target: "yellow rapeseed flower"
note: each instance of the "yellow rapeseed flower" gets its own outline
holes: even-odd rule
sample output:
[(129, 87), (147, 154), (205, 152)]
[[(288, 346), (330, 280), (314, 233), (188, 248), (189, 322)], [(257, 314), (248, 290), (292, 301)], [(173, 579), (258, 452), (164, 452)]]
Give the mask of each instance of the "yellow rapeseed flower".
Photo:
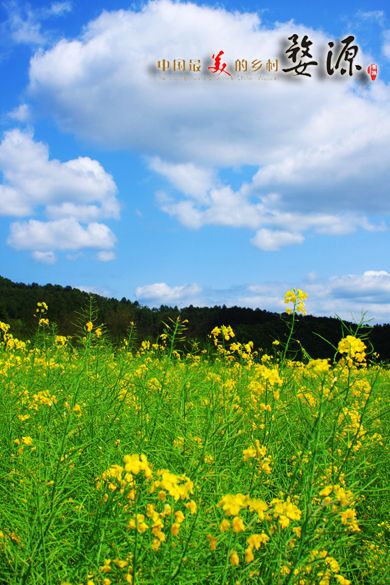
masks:
[(248, 546), (246, 550), (245, 551), (245, 562), (247, 563), (251, 563), (254, 559), (253, 548), (249, 546)]
[(218, 504), (218, 506), (222, 508), (227, 516), (237, 516), (242, 508), (246, 507), (248, 499), (248, 496), (239, 493), (235, 495), (231, 494), (224, 495)]
[(237, 533), (242, 532), (245, 530), (245, 526), (243, 521), (239, 516), (235, 516), (233, 519), (232, 524), (233, 531)]
[(207, 538), (209, 542), (210, 549), (211, 551), (215, 551), (217, 546), (217, 538), (214, 536), (208, 533)]
[(304, 302), (308, 297), (307, 293), (302, 291), (301, 289), (297, 289), (293, 288), (295, 289), (290, 290), (285, 293), (284, 299), (285, 305), (290, 303), (293, 305), (293, 309), (287, 307), (286, 312), (289, 313), (295, 312), (298, 313), (306, 314)]
[(230, 555), (230, 564), (233, 566), (238, 566), (240, 562), (239, 556), (237, 552), (238, 551), (233, 550)]

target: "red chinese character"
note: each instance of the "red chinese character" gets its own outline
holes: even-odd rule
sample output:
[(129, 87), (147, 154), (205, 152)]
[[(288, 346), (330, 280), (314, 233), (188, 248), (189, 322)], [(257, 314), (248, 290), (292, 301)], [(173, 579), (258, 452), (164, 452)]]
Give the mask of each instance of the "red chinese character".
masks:
[(219, 74), (223, 72), (228, 75), (231, 76), (231, 75), (226, 69), (227, 64), (225, 63), (221, 63), (221, 57), (224, 53), (225, 52), (221, 50), (217, 55), (216, 58), (214, 54), (212, 55), (212, 59), (214, 59), (214, 64), (213, 66), (209, 66), (208, 69), (212, 71), (214, 73), (219, 72)]

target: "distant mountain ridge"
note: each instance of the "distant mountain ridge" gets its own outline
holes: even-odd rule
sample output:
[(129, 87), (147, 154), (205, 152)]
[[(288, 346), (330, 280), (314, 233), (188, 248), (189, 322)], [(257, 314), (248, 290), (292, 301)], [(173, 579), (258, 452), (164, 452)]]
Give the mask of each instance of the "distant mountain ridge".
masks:
[[(147, 339), (155, 340), (162, 331), (164, 322), (179, 315), (189, 321), (187, 335), (189, 342), (196, 339), (202, 347), (208, 343), (208, 335), (214, 326), (223, 324), (232, 326), (239, 341), (244, 342), (252, 340), (256, 347), (266, 352), (272, 352), (272, 342), (276, 339), (282, 342), (286, 339), (288, 316), (259, 309), (220, 306), (208, 307), (195, 307), (191, 305), (182, 309), (165, 306), (151, 309), (124, 298), (120, 300), (86, 292), (67, 286), (16, 283), (9, 279), (0, 276), (0, 320), (10, 324), (14, 335), (23, 338), (31, 337), (36, 329), (35, 309), (37, 301), (45, 301), (49, 307), (48, 318), (57, 325), (59, 333), (65, 335), (76, 335), (81, 312), (88, 307), (92, 298), (97, 311), (97, 319), (99, 323), (104, 323), (114, 344), (126, 336), (130, 322), (135, 322), (138, 340)], [(298, 319), (295, 336), (312, 358), (331, 357), (336, 353), (330, 344), (335, 347), (343, 334), (339, 319), (327, 317), (316, 317), (309, 315)], [(370, 339), (374, 350), (379, 353), (381, 360), (390, 361), (390, 324), (370, 326)], [(299, 344), (295, 344), (297, 358), (301, 353)]]

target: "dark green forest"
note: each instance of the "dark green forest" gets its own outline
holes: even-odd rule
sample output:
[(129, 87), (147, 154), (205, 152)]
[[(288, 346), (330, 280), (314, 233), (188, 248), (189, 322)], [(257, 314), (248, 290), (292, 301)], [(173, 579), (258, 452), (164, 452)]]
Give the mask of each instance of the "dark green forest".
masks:
[[(164, 323), (179, 316), (184, 320), (188, 320), (186, 336), (187, 340), (187, 349), (194, 348), (194, 341), (201, 347), (205, 347), (209, 342), (209, 333), (217, 325), (231, 325), (235, 331), (237, 339), (241, 342), (253, 341), (256, 349), (271, 353), (272, 342), (276, 339), (282, 342), (286, 340), (291, 317), (284, 313), (280, 314), (258, 309), (220, 306), (208, 307), (195, 307), (191, 305), (182, 309), (175, 307), (162, 306), (158, 308), (149, 308), (124, 298), (120, 300), (87, 293), (69, 286), (14, 283), (8, 279), (0, 277), (0, 320), (10, 324), (13, 335), (22, 339), (33, 337), (37, 327), (35, 309), (37, 301), (44, 301), (49, 305), (48, 317), (51, 323), (56, 324), (58, 334), (71, 336), (80, 335), (82, 322), (86, 322), (91, 305), (96, 311), (96, 324), (104, 324), (109, 339), (116, 344), (126, 337), (131, 322), (134, 323), (138, 341), (145, 339), (155, 341), (164, 328)], [(356, 325), (333, 318), (308, 316), (298, 317), (294, 336), (296, 340), (292, 347), (293, 353), (291, 357), (302, 358), (301, 346), (313, 358), (334, 357), (335, 347), (343, 335), (356, 332)], [(365, 327), (359, 331), (367, 339), (371, 350), (377, 352), (381, 360), (390, 362), (390, 324)]]

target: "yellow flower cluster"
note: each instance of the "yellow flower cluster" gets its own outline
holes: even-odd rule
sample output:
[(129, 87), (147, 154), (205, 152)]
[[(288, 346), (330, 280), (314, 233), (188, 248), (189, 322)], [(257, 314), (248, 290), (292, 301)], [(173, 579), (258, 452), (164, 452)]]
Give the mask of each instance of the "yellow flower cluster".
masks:
[(266, 502), (260, 499), (252, 498), (248, 495), (238, 494), (234, 495), (230, 494), (224, 495), (218, 505), (218, 506), (223, 508), (226, 516), (239, 515), (240, 511), (246, 509), (253, 513), (256, 513), (258, 520), (264, 520), (266, 511), (268, 511), (269, 507)]
[(272, 473), (271, 464), (272, 460), (272, 456), (267, 456), (267, 448), (261, 445), (259, 440), (255, 439), (255, 446), (252, 445), (243, 451), (243, 460), (247, 461), (251, 459), (256, 459), (258, 466), (259, 470), (263, 471), (264, 473), (268, 475)]
[(293, 306), (292, 308), (287, 308), (286, 310), (287, 314), (296, 313), (306, 314), (306, 311), (304, 301), (308, 298), (308, 294), (300, 289), (295, 289), (290, 290), (285, 293), (284, 301), (287, 306), (290, 302)]
[(362, 422), (361, 414), (358, 409), (352, 408), (344, 407), (341, 412), (338, 419), (339, 427), (338, 436), (347, 439), (347, 447), (349, 448), (353, 447), (353, 451), (357, 451), (362, 447), (362, 442), (366, 437), (366, 432)]
[[(282, 528), (287, 528), (291, 521), (295, 521), (301, 519), (301, 512), (297, 506), (291, 502), (289, 496), (286, 501), (277, 498), (272, 500), (270, 506), (264, 500), (256, 499), (240, 493), (236, 494), (228, 494), (223, 497), (217, 505), (222, 508), (226, 516), (238, 516), (242, 510), (246, 509), (257, 514), (258, 520), (264, 520), (266, 512), (272, 513), (274, 518), (278, 519), (279, 523)], [(267, 519), (270, 520), (271, 516), (268, 515)]]
[(9, 351), (18, 350), (22, 350), (22, 351), (26, 350), (27, 344), (25, 342), (13, 337), (12, 333), (9, 333), (10, 325), (4, 322), (0, 321), (0, 342), (2, 337), (5, 345), (5, 349)]
[[(133, 584), (133, 568), (131, 565), (133, 561), (133, 554), (129, 553), (125, 560), (118, 557), (112, 558), (105, 558), (103, 563), (99, 568), (99, 573), (106, 575), (110, 575), (110, 577), (106, 576), (102, 579), (100, 575), (89, 574), (86, 585), (112, 585), (119, 582)], [(73, 584), (65, 582), (60, 585), (71, 585)]]
[(316, 582), (320, 585), (330, 585), (334, 578), (340, 585), (351, 585), (351, 581), (343, 577), (340, 573), (340, 566), (338, 561), (333, 557), (329, 555), (328, 551), (315, 549), (311, 551), (309, 558), (310, 563), (306, 568), (306, 573), (309, 574), (313, 572), (313, 567), (315, 567), (316, 573)]
[[(168, 523), (170, 534), (174, 537), (178, 536), (182, 524), (186, 517), (184, 512), (188, 510), (191, 514), (196, 514), (197, 510), (196, 502), (191, 497), (194, 490), (193, 482), (186, 475), (176, 475), (166, 469), (160, 469), (154, 472), (145, 455), (139, 455), (134, 454), (124, 456), (124, 466), (113, 465), (102, 474), (103, 485), (99, 479), (96, 488), (101, 489), (104, 484), (113, 495), (117, 493), (125, 496), (125, 503), (123, 509), (129, 512), (133, 512), (131, 503), (135, 501), (137, 489), (142, 489), (142, 483), (137, 487), (136, 479), (138, 475), (142, 476), (146, 479), (148, 499), (154, 494), (158, 495), (153, 504), (150, 500), (145, 506), (145, 510), (134, 514), (130, 517), (127, 526), (130, 530), (136, 530), (140, 535), (149, 531), (153, 537), (150, 547), (155, 553), (167, 539), (166, 531)], [(174, 509), (178, 502), (185, 502), (182, 509)], [(103, 497), (107, 503), (109, 497), (108, 492)], [(171, 498), (170, 503), (167, 498)]]
[(283, 528), (286, 528), (290, 525), (291, 521), (296, 521), (300, 520), (302, 514), (298, 507), (290, 501), (289, 496), (286, 501), (276, 498), (271, 501), (271, 505), (273, 505), (273, 512), (274, 518), (278, 520), (279, 525)]
[(55, 341), (56, 345), (60, 347), (64, 347), (67, 345), (69, 338), (65, 336), (61, 335), (56, 335), (55, 337)]
[(7, 334), (10, 328), (10, 325), (4, 322), (0, 321), (0, 330), (3, 334)]
[[(264, 533), (255, 533), (250, 536), (246, 539), (247, 545), (245, 552), (245, 562), (248, 564), (255, 561), (254, 550), (258, 551), (262, 545), (267, 543), (271, 539), (268, 535)], [(231, 565), (235, 567), (239, 566), (240, 562), (240, 558), (238, 552), (234, 549), (230, 554), (229, 560)]]
[(159, 499), (165, 500), (167, 493), (175, 499), (176, 501), (180, 499), (183, 500), (188, 499), (195, 489), (192, 481), (184, 475), (176, 475), (165, 469), (161, 469), (156, 472), (156, 474), (160, 479), (155, 480), (152, 486), (152, 491), (158, 490)]
[(308, 362), (306, 366), (306, 370), (311, 371), (316, 374), (323, 374), (329, 372), (331, 368), (330, 364), (328, 359), (313, 359)]
[(338, 345), (338, 349), (339, 353), (343, 355), (346, 363), (348, 367), (352, 367), (354, 365), (358, 365), (362, 366), (365, 365), (366, 359), (366, 346), (362, 340), (351, 335), (348, 335), (340, 341)]
[(346, 526), (350, 532), (359, 532), (360, 530), (358, 523), (355, 509), (350, 506), (354, 506), (354, 497), (352, 491), (346, 489), (338, 484), (334, 485), (328, 485), (320, 491), (320, 495), (323, 499), (323, 505), (332, 506), (332, 509), (337, 510), (337, 506), (346, 509), (339, 511), (342, 524)]
[(43, 314), (47, 312), (48, 310), (48, 305), (44, 302), (37, 302), (35, 313), (36, 311), (36, 314)]
[(219, 337), (225, 341), (228, 341), (236, 336), (230, 324), (229, 326), (222, 325), (219, 327), (217, 326), (213, 328), (213, 329), (210, 334), (210, 336), (212, 339), (215, 346), (218, 346), (219, 342)]
[[(267, 521), (269, 526), (269, 535), (265, 532), (251, 534), (246, 538), (245, 563), (251, 563), (255, 558), (254, 551), (258, 551), (263, 544), (267, 544), (270, 540), (271, 536), (275, 531), (277, 527), (272, 523), (273, 519), (277, 520), (280, 527), (283, 529), (287, 528), (291, 522), (299, 521), (301, 518), (301, 512), (297, 506), (291, 502), (289, 496), (285, 501), (279, 498), (273, 499), (269, 505), (264, 501), (260, 499), (252, 498), (248, 495), (239, 493), (235, 494), (227, 494), (222, 497), (218, 505), (225, 513), (225, 517), (221, 522), (219, 526), (220, 533), (224, 533), (230, 530), (237, 535), (244, 532), (256, 522)], [(241, 561), (238, 553), (235, 549), (230, 552), (230, 564), (237, 567)], [(256, 515), (256, 520), (249, 518), (247, 527), (240, 513), (246, 510)], [(211, 550), (216, 550), (217, 546), (218, 540), (215, 536), (209, 534), (208, 537)], [(297, 536), (300, 536), (300, 527), (294, 527), (293, 530)], [(247, 455), (251, 457), (251, 449), (247, 449)]]

